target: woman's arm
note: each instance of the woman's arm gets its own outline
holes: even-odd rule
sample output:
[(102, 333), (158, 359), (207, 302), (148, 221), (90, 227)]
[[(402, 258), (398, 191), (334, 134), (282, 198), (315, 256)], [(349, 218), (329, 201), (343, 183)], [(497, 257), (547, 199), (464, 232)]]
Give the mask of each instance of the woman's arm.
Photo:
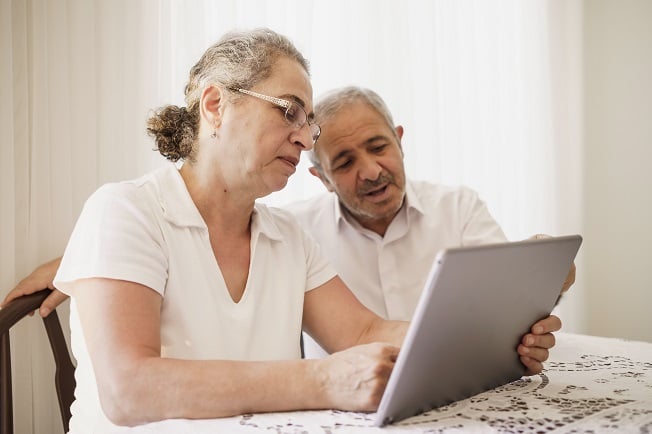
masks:
[(279, 411), (303, 408), (324, 408), (316, 392), (314, 365), (300, 360), (281, 362), (251, 362), (186, 360), (162, 358), (160, 351), (160, 313), (162, 298), (158, 293), (142, 285), (131, 282), (108, 279), (92, 278), (73, 282), (72, 293), (76, 302), (84, 336), (95, 372), (102, 408), (109, 419), (119, 425), (131, 425), (171, 418), (212, 418), (252, 412)]
[(262, 362), (206, 360), (186, 360), (162, 358), (160, 351), (160, 322), (161, 296), (151, 289), (136, 283), (109, 279), (92, 278), (75, 281), (71, 289), (75, 299), (84, 335), (95, 373), (102, 407), (109, 420), (119, 425), (132, 425), (172, 418), (211, 418), (235, 415), (243, 413), (332, 408), (355, 411), (376, 409), (397, 355), (398, 348), (385, 344), (375, 344), (354, 348), (322, 360), (301, 360)]
[[(322, 286), (306, 293), (304, 305), (304, 328), (327, 352), (335, 352), (351, 346), (371, 342), (388, 342), (399, 348), (407, 331), (408, 322), (383, 320), (364, 307), (349, 290), (339, 277), (335, 277)], [(550, 350), (555, 344), (554, 332), (561, 328), (561, 321), (557, 316), (552, 315), (533, 324), (530, 331), (524, 335), (517, 349), (521, 361), (527, 369), (526, 375), (535, 375), (543, 370), (543, 362), (548, 359)]]
[(375, 411), (378, 406), (395, 362), (409, 324), (408, 322), (384, 320), (362, 305), (340, 278), (336, 276), (321, 286), (306, 293), (304, 301), (303, 327), (324, 349), (333, 354), (321, 360), (327, 368), (322, 371), (323, 375), (319, 384), (328, 402), (334, 403), (333, 408)]
[(321, 286), (306, 293), (304, 302), (303, 327), (322, 347), (330, 353), (336, 352), (357, 345), (374, 342), (381, 342), (388, 343), (396, 347), (401, 347), (409, 323), (404, 321), (397, 321), (385, 320), (368, 309), (357, 299), (340, 278), (336, 276)]

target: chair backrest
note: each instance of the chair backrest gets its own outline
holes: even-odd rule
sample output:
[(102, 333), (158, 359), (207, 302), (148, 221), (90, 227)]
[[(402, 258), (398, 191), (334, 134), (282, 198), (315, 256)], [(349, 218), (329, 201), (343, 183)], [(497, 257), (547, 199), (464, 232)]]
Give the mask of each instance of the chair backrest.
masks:
[[(31, 312), (38, 309), (42, 302), (50, 293), (48, 288), (32, 294), (23, 296), (14, 300), (0, 310), (0, 434), (13, 434), (13, 415), (10, 334), (10, 328)], [(43, 319), (56, 365), (55, 384), (64, 428), (64, 432), (68, 432), (69, 422), (71, 416), (70, 407), (74, 399), (75, 382), (74, 373), (75, 368), (72, 362), (56, 310)]]

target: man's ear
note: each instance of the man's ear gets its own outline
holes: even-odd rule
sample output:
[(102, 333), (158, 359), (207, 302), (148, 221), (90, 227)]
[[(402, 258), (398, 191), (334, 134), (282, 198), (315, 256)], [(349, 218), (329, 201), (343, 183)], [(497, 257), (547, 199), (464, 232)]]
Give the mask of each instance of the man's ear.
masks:
[(395, 131), (398, 138), (398, 145), (401, 151), (401, 154), (404, 155), (404, 152), (402, 148), (402, 144), (401, 141), (404, 133), (404, 129), (401, 125), (397, 125), (395, 128)]
[(402, 139), (404, 132), (404, 128), (400, 125), (399, 125), (395, 127), (395, 130), (400, 142), (401, 138)]
[(309, 172), (314, 176), (318, 178), (326, 188), (329, 192), (333, 192), (334, 190), (331, 183), (326, 178), (316, 167), (313, 166), (309, 168)]
[(220, 125), (225, 100), (223, 90), (213, 84), (204, 88), (200, 97), (200, 115), (207, 123), (215, 128)]

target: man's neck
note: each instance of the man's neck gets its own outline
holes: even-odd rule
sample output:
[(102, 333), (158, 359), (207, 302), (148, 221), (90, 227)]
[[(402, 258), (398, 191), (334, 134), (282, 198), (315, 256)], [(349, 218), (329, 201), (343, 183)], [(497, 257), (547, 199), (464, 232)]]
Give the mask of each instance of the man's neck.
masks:
[(379, 218), (366, 218), (363, 216), (353, 214), (344, 206), (340, 202), (340, 207), (346, 219), (350, 222), (354, 222), (361, 227), (377, 234), (381, 237), (384, 237), (389, 227), (396, 217), (406, 205), (405, 204), (405, 197), (401, 206), (393, 215)]

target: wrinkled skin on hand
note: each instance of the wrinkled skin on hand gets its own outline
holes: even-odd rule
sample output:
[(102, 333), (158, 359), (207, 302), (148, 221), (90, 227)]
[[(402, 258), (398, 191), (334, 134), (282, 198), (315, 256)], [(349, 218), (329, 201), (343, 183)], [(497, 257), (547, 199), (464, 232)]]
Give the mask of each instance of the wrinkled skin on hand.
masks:
[(380, 343), (371, 343), (350, 348), (340, 352), (334, 353), (321, 361), (326, 365), (321, 371), (323, 375), (320, 382), (322, 391), (332, 408), (345, 409), (352, 411), (375, 411), (379, 404), (398, 355), (399, 348), (388, 344)]

